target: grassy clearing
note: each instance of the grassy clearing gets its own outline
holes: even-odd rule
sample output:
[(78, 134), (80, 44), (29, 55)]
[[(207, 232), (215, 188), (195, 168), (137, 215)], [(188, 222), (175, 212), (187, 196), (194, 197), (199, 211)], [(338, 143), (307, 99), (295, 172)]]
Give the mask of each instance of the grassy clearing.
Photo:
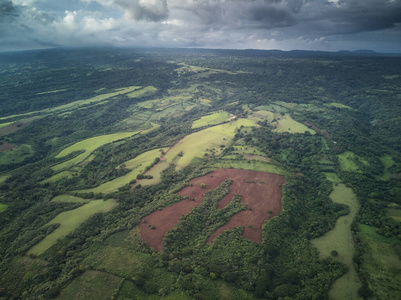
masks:
[(126, 95), (130, 98), (138, 98), (143, 96), (147, 96), (153, 94), (157, 91), (157, 88), (156, 88), (152, 86), (148, 86), (138, 90), (129, 93)]
[(41, 184), (52, 183), (57, 182), (63, 179), (67, 179), (72, 178), (74, 173), (70, 171), (66, 170), (56, 174), (48, 178), (43, 180), (40, 182)]
[(48, 235), (41, 241), (30, 249), (27, 253), (28, 255), (31, 254), (39, 255), (43, 253), (52, 246), (57, 243), (57, 241), (72, 232), (81, 224), (90, 217), (96, 213), (107, 212), (114, 208), (117, 204), (116, 200), (111, 199), (106, 201), (100, 200), (93, 200), (82, 206), (72, 210), (65, 212), (61, 213), (48, 223), (45, 225), (56, 224), (61, 224), (58, 228)]
[(194, 121), (192, 124), (192, 129), (201, 127), (214, 125), (222, 123), (230, 119), (231, 117), (229, 113), (224, 111), (214, 113), (210, 115), (204, 116), (199, 119)]
[(341, 180), (336, 173), (328, 172), (324, 172), (324, 176), (325, 175), (327, 180), (334, 183), (341, 183)]
[(36, 93), (36, 95), (42, 95), (56, 93), (67, 91), (67, 89), (58, 89), (60, 90), (55, 90), (43, 92)]
[(161, 181), (161, 174), (163, 170), (168, 169), (166, 168), (170, 165), (165, 161), (161, 161), (156, 165), (153, 168), (144, 174), (149, 175), (153, 176), (153, 178), (152, 179), (148, 179), (138, 180), (137, 183), (139, 183), (143, 186), (148, 186), (160, 183)]
[(82, 275), (76, 278), (65, 288), (61, 292), (57, 299), (61, 300), (80, 299), (85, 299), (102, 300), (111, 299), (114, 292), (118, 288), (121, 278), (117, 276), (104, 272), (97, 271), (91, 270), (86, 270)]
[(4, 183), (7, 179), (9, 176), (10, 175), (3, 175), (1, 176), (0, 177), (0, 184)]
[(102, 245), (95, 249), (93, 248), (91, 252), (94, 252), (84, 260), (83, 263), (92, 267), (92, 268), (105, 270), (107, 272), (115, 274), (125, 278), (130, 278), (135, 277), (138, 273), (142, 273), (147, 264), (151, 263), (152, 258), (148, 254), (138, 253), (131, 249), (109, 245)]
[(376, 233), (376, 227), (365, 225), (359, 224), (360, 231), (359, 235), (363, 244), (367, 245), (367, 251), (364, 252), (362, 260), (362, 268), (370, 288), (374, 293), (375, 299), (399, 299), (401, 294), (401, 261), (395, 249), (401, 247), (401, 243), (395, 239), (387, 238)]
[(129, 93), (141, 88), (137, 86), (132, 86), (128, 87), (119, 89), (114, 92), (102, 94), (96, 96), (88, 99), (75, 101), (70, 103), (52, 108), (29, 112), (29, 113), (20, 114), (3, 117), (0, 118), (2, 120), (12, 118), (21, 118), (35, 114), (41, 114), (60, 113), (64, 113), (67, 111), (78, 109), (84, 106), (93, 105), (106, 100), (113, 97)]
[(118, 133), (107, 135), (99, 136), (87, 139), (80, 142), (76, 143), (60, 152), (55, 158), (61, 158), (66, 156), (72, 153), (72, 152), (84, 150), (85, 152), (80, 154), (72, 159), (52, 167), (53, 171), (59, 171), (63, 169), (68, 168), (77, 164), (81, 162), (90, 156), (90, 154), (98, 148), (106, 144), (122, 139), (132, 136), (138, 133), (140, 131), (130, 132)]
[(8, 205), (6, 204), (0, 203), (0, 213), (5, 211), (8, 207)]
[(376, 176), (377, 179), (386, 181), (390, 179), (390, 173), (389, 168), (393, 166), (395, 163), (391, 156), (387, 155), (384, 155), (380, 157), (380, 159), (384, 166), (384, 171), (382, 175), (380, 176)]
[(332, 107), (344, 109), (353, 110), (353, 108), (349, 106), (339, 103), (327, 103), (323, 105), (327, 107)]
[(361, 172), (360, 167), (364, 165), (368, 165), (368, 162), (362, 158), (349, 151), (347, 151), (336, 156), (338, 157), (340, 164), (341, 170), (345, 172)]
[(255, 107), (254, 110), (257, 111), (263, 110), (267, 111), (270, 111), (274, 113), (286, 113), (288, 112), (288, 108), (275, 104), (268, 104), (270, 105), (266, 105)]
[(12, 151), (0, 152), (0, 164), (13, 164), (20, 163), (26, 159), (27, 158), (33, 155), (34, 153), (31, 146), (27, 144), (17, 145), (14, 149), (10, 150)]
[(311, 241), (314, 246), (319, 250), (319, 257), (322, 259), (331, 256), (331, 252), (335, 250), (338, 252), (337, 260), (345, 264), (349, 267), (349, 271), (335, 282), (330, 289), (329, 295), (331, 299), (358, 299), (357, 291), (360, 286), (359, 280), (353, 264), (353, 257), (355, 252), (354, 245), (352, 238), (351, 225), (359, 209), (359, 203), (352, 189), (347, 187), (343, 184), (333, 184), (333, 192), (329, 195), (333, 202), (348, 205), (350, 208), (350, 212), (348, 215), (340, 217), (337, 221), (334, 229), (320, 237)]
[(224, 159), (212, 163), (209, 167), (218, 168), (230, 168), (248, 170), (263, 172), (271, 173), (281, 175), (286, 175), (289, 173), (285, 169), (277, 165), (265, 162), (253, 160), (235, 160)]
[(317, 133), (312, 129), (308, 128), (307, 126), (292, 119), (289, 114), (279, 113), (274, 113), (270, 111), (261, 110), (254, 113), (253, 116), (261, 120), (265, 120), (269, 121), (274, 128), (274, 131), (280, 133), (286, 132), (293, 133), (301, 133), (308, 132), (312, 134)]
[(0, 124), (0, 128), (2, 128), (11, 124), (15, 122), (6, 122), (8, 123), (4, 123)]
[(195, 157), (202, 158), (207, 153), (210, 155), (219, 155), (222, 150), (221, 145), (228, 146), (230, 143), (236, 132), (241, 126), (255, 126), (255, 123), (247, 119), (238, 119), (229, 123), (211, 127), (201, 131), (188, 135), (176, 144), (165, 156), (167, 162), (176, 164), (178, 168), (182, 168), (190, 164)]
[(101, 192), (104, 193), (108, 193), (113, 192), (118, 190), (118, 188), (130, 183), (131, 180), (136, 179), (137, 175), (145, 173), (145, 168), (153, 163), (156, 158), (161, 156), (161, 150), (166, 152), (167, 148), (163, 148), (161, 149), (156, 149), (148, 151), (120, 165), (119, 167), (124, 167), (132, 170), (132, 171), (123, 176), (117, 178), (111, 181), (105, 183), (95, 188), (75, 191), (84, 193), (91, 192), (97, 193)]
[(90, 201), (88, 199), (84, 199), (70, 195), (59, 195), (55, 197), (50, 201), (54, 202), (65, 203), (86, 203)]

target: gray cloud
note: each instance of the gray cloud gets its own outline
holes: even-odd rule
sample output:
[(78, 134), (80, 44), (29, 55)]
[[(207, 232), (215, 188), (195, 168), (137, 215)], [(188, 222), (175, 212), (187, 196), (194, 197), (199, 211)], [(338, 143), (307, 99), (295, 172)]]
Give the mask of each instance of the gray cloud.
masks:
[[(11, 45), (27, 45), (33, 45), (94, 46), (94, 45), (192, 47), (284, 49), (309, 49), (332, 50), (361, 47), (389, 51), (401, 49), (401, 0), (167, 0), (56, 0), (0, 0), (0, 49), (4, 49)], [(375, 44), (373, 40), (380, 40), (380, 45)]]

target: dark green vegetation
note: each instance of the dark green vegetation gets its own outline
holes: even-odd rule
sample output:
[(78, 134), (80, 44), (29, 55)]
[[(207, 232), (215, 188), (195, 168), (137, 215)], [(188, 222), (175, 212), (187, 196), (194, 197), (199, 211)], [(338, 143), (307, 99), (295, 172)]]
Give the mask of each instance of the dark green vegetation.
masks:
[[(0, 55), (1, 92), (0, 99), (0, 143), (5, 145), (0, 155), (0, 296), (7, 299), (76, 298), (154, 299), (160, 297), (172, 299), (326, 299), (333, 283), (347, 272), (348, 267), (342, 263), (342, 253), (336, 249), (329, 250), (332, 255), (322, 259), (311, 241), (333, 229), (339, 217), (349, 214), (349, 208), (330, 199), (334, 184), (343, 183), (356, 194), (360, 208), (351, 227), (355, 250), (353, 262), (361, 284), (359, 296), (392, 299), (401, 292), (399, 283), (401, 247), (401, 227), (395, 211), (401, 204), (401, 57), (370, 57), (252, 51), (171, 50), (47, 50)], [(241, 227), (224, 232), (209, 246), (204, 228), (220, 227), (235, 211), (243, 209), (237, 196), (226, 210), (216, 214), (215, 204), (228, 192), (225, 184), (210, 192), (208, 201), (192, 211), (166, 236), (164, 253), (157, 252), (143, 243), (138, 231), (138, 221), (152, 212), (182, 200), (176, 193), (191, 179), (208, 173), (218, 167), (272, 170), (285, 175), (287, 183), (283, 188), (282, 213), (266, 222), (263, 228), (263, 243), (257, 244), (243, 238)], [(140, 177), (110, 193), (94, 193), (89, 190), (130, 173), (125, 163), (146, 152), (172, 146), (187, 135), (205, 129), (208, 123), (193, 127), (193, 122), (219, 111), (224, 111), (253, 126), (239, 126), (233, 137), (193, 158), (183, 168), (175, 168), (174, 162), (189, 155), (185, 149), (159, 166), (160, 154), (140, 170)], [(38, 256), (29, 250), (61, 226), (51, 221), (64, 212), (75, 210), (97, 199), (115, 199), (117, 207), (85, 217), (81, 224)], [(62, 164), (82, 155), (86, 147), (59, 157), (61, 151), (77, 143), (96, 137), (129, 132), (119, 140), (104, 141), (73, 164)], [(146, 185), (146, 173), (152, 166), (161, 171), (160, 179)], [(384, 252), (390, 254), (385, 267), (379, 266)], [(80, 198), (61, 196), (52, 201), (56, 196), (70, 194)], [(308, 126), (311, 131), (306, 131), (299, 124)]]

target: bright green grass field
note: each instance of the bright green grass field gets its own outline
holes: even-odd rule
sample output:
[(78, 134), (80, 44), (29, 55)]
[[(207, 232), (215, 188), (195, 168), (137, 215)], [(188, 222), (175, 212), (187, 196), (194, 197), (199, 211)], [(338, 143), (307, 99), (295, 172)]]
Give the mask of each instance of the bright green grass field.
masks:
[(214, 113), (210, 115), (204, 116), (199, 119), (194, 121), (192, 125), (192, 129), (207, 126), (216, 125), (228, 120), (231, 117), (229, 113), (224, 111)]
[(341, 180), (336, 173), (328, 172), (324, 172), (323, 174), (325, 175), (327, 180), (334, 183), (341, 183)]
[(401, 243), (395, 239), (387, 238), (376, 233), (376, 227), (359, 224), (360, 231), (359, 235), (363, 244), (366, 244), (368, 249), (364, 253), (362, 259), (362, 268), (363, 270), (370, 289), (374, 292), (375, 299), (400, 299), (401, 291), (401, 261), (399, 257), (396, 253), (395, 248), (401, 248)]
[(347, 151), (338, 155), (337, 154), (338, 160), (339, 159), (341, 170), (345, 172), (361, 172), (357, 164), (357, 161), (361, 162), (362, 164), (367, 165), (368, 163), (367, 161), (354, 154), (353, 152)]
[(248, 170), (263, 172), (271, 173), (281, 175), (286, 175), (289, 173), (285, 169), (277, 165), (272, 164), (265, 162), (253, 160), (230, 160), (222, 159), (212, 163), (210, 166), (214, 168), (230, 168)]
[(139, 155), (133, 159), (126, 162), (119, 166), (125, 165), (125, 168), (131, 169), (132, 171), (126, 174), (111, 181), (105, 183), (95, 188), (82, 190), (75, 191), (85, 193), (89, 192), (98, 193), (108, 193), (113, 192), (118, 190), (118, 188), (130, 183), (131, 180), (136, 179), (137, 175), (144, 173), (146, 167), (151, 165), (157, 157), (161, 157), (161, 150), (166, 151), (168, 148), (164, 148), (158, 149), (151, 150)]
[(31, 254), (39, 255), (43, 253), (52, 246), (57, 243), (57, 241), (72, 232), (81, 224), (87, 219), (96, 213), (107, 212), (114, 208), (118, 204), (114, 199), (110, 199), (106, 201), (100, 200), (93, 200), (82, 206), (72, 210), (61, 213), (48, 223), (46, 225), (54, 224), (59, 223), (60, 225), (58, 228), (48, 235), (41, 241), (30, 249), (27, 253), (28, 255)]
[(7, 179), (9, 176), (10, 175), (3, 175), (1, 176), (0, 177), (0, 184), (4, 183)]
[(86, 203), (90, 200), (77, 197), (70, 195), (66, 195), (66, 194), (64, 195), (59, 195), (55, 197), (51, 200), (52, 202), (67, 203)]
[(2, 152), (0, 154), (0, 164), (12, 164), (19, 163), (23, 161), (27, 158), (33, 155), (34, 153), (31, 146), (27, 144), (21, 144), (23, 145), (19, 145), (15, 148), (10, 151)]
[(0, 203), (0, 213), (6, 210), (8, 206), (7, 204)]
[[(176, 164), (178, 169), (181, 169), (190, 164), (195, 157), (201, 158), (210, 150), (215, 149), (216, 156), (222, 152), (220, 145), (224, 145), (228, 146), (233, 138), (236, 132), (241, 126), (256, 126), (256, 124), (250, 120), (246, 119), (237, 119), (237, 120), (224, 124), (211, 127), (189, 135), (185, 137), (174, 146), (165, 156), (167, 162)], [(183, 155), (179, 156), (182, 151)]]
[(93, 270), (86, 270), (83, 274), (73, 280), (67, 287), (62, 290), (57, 299), (62, 300), (80, 299), (97, 300), (110, 300), (114, 292), (118, 288), (121, 278), (117, 276), (104, 272), (97, 271)]
[(254, 116), (262, 120), (268, 120), (271, 124), (274, 128), (275, 127), (274, 131), (280, 133), (286, 132), (291, 133), (300, 133), (309, 132), (313, 134), (317, 133), (314, 130), (309, 128), (305, 125), (296, 121), (288, 114), (281, 115), (281, 113), (274, 113), (270, 111), (261, 110), (254, 113)]
[(168, 168), (169, 164), (165, 161), (160, 161), (159, 163), (155, 165), (152, 169), (145, 173), (145, 175), (150, 175), (154, 177), (151, 179), (136, 180), (138, 181), (136, 182), (140, 184), (143, 186), (148, 186), (160, 183), (161, 181), (161, 175), (162, 171)]
[(91, 155), (90, 154), (98, 148), (106, 144), (122, 139), (132, 136), (138, 133), (139, 131), (131, 132), (118, 133), (107, 135), (93, 137), (74, 144), (60, 152), (55, 158), (62, 158), (75, 151), (85, 150), (85, 152), (80, 154), (72, 159), (52, 167), (53, 171), (59, 171), (63, 169), (68, 168), (81, 162)]
[(0, 124), (0, 128), (7, 126), (15, 122), (6, 122), (8, 123), (4, 123)]
[(322, 259), (331, 256), (331, 251), (336, 250), (338, 254), (337, 260), (345, 264), (349, 267), (349, 271), (346, 274), (335, 281), (330, 290), (329, 295), (330, 299), (359, 299), (358, 296), (357, 291), (361, 285), (357, 274), (353, 265), (353, 257), (355, 252), (351, 229), (352, 222), (359, 210), (359, 203), (356, 196), (351, 188), (346, 187), (343, 183), (337, 185), (333, 185), (333, 191), (330, 195), (330, 198), (336, 203), (344, 204), (350, 207), (350, 213), (345, 216), (341, 216), (337, 221), (334, 229), (328, 232), (323, 236), (311, 241), (314, 246), (319, 250), (319, 257)]
[(73, 177), (73, 173), (68, 170), (67, 170), (56, 174), (48, 178), (43, 180), (40, 182), (41, 184), (52, 183), (59, 181), (63, 179), (68, 179)]

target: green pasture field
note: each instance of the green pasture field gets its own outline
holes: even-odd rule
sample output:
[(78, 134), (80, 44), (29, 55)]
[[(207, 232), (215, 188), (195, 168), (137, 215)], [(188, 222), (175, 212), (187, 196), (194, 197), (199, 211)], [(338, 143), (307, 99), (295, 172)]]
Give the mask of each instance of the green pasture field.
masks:
[(111, 199), (106, 201), (100, 200), (93, 200), (82, 206), (75, 209), (69, 211), (63, 212), (58, 215), (52, 220), (45, 225), (56, 224), (60, 224), (60, 226), (37, 244), (32, 247), (27, 253), (28, 255), (30, 254), (39, 255), (43, 253), (52, 246), (57, 243), (58, 240), (64, 237), (75, 230), (81, 224), (90, 217), (96, 213), (107, 212), (114, 208), (118, 204), (115, 200)]
[(347, 151), (337, 155), (340, 163), (341, 170), (345, 172), (362, 172), (358, 166), (358, 162), (362, 163), (364, 165), (368, 165), (368, 162), (362, 158), (349, 151)]
[(23, 145), (17, 145), (14, 149), (10, 150), (12, 151), (0, 152), (0, 164), (13, 164), (20, 163), (26, 159), (34, 154), (34, 152), (32, 149), (31, 145), (25, 144), (21, 144)]
[(274, 113), (270, 111), (261, 110), (254, 113), (253, 116), (259, 119), (264, 120), (271, 122), (271, 125), (275, 128), (274, 131), (280, 133), (286, 132), (293, 133), (303, 133), (308, 131), (312, 134), (316, 133), (314, 130), (309, 128), (305, 125), (296, 121), (288, 114), (281, 115), (281, 113)]
[(8, 207), (8, 205), (6, 204), (0, 203), (0, 213), (5, 211)]
[(118, 289), (120, 281), (123, 280), (119, 277), (108, 273), (92, 270), (86, 270), (83, 274), (76, 278), (61, 291), (57, 299), (62, 300), (80, 299), (97, 300), (102, 300), (111, 299), (115, 290)]
[(350, 207), (350, 212), (348, 215), (339, 217), (336, 223), (335, 228), (328, 232), (324, 235), (311, 241), (314, 246), (319, 250), (319, 254), (320, 260), (330, 256), (332, 251), (337, 251), (338, 255), (335, 259), (345, 264), (349, 267), (349, 271), (342, 277), (335, 281), (330, 290), (329, 295), (330, 299), (359, 299), (357, 292), (361, 284), (353, 264), (353, 257), (355, 252), (351, 229), (351, 225), (360, 207), (357, 198), (352, 189), (347, 187), (343, 184), (333, 184), (333, 191), (330, 195), (330, 198), (336, 203), (344, 204)]
[(334, 183), (341, 183), (341, 180), (336, 173), (330, 172), (324, 172), (324, 176), (325, 175), (327, 180)]
[(155, 93), (158, 89), (152, 86), (147, 86), (139, 90), (133, 91), (127, 94), (128, 97), (131, 98), (138, 98), (146, 95), (147, 96)]
[(216, 155), (219, 155), (222, 151), (220, 146), (223, 145), (228, 146), (233, 138), (236, 132), (241, 126), (255, 126), (257, 125), (250, 120), (246, 119), (237, 119), (237, 120), (224, 124), (211, 127), (189, 135), (185, 137), (174, 146), (165, 156), (167, 162), (176, 164), (178, 169), (180, 169), (190, 164), (195, 157), (202, 158), (205, 154), (214, 150)]
[(387, 238), (377, 233), (375, 227), (366, 225), (359, 224), (359, 236), (363, 244), (367, 245), (367, 251), (364, 251), (362, 258), (362, 269), (370, 289), (374, 292), (375, 299), (398, 299), (401, 294), (401, 261), (399, 255), (401, 247), (401, 242), (394, 238)]
[(281, 101), (277, 101), (273, 102), (280, 106), (287, 108), (291, 110), (295, 109), (298, 105), (297, 103), (292, 103)]
[(286, 113), (288, 112), (288, 108), (275, 104), (268, 104), (270, 105), (266, 105), (255, 107), (254, 110), (257, 111), (263, 110), (267, 111), (270, 111), (274, 113)]
[(67, 104), (62, 105), (52, 108), (29, 112), (29, 113), (20, 114), (3, 117), (0, 118), (2, 120), (12, 118), (21, 118), (35, 114), (63, 113), (64, 112), (77, 109), (83, 106), (92, 105), (106, 100), (113, 97), (120, 95), (126, 94), (132, 92), (141, 88), (142, 87), (136, 86), (129, 86), (131, 87), (121, 88), (114, 92), (102, 94), (96, 96), (88, 99), (75, 101)]
[(165, 161), (160, 161), (159, 163), (155, 165), (152, 169), (145, 173), (145, 175), (150, 175), (154, 177), (151, 179), (149, 179), (137, 180), (137, 183), (142, 185), (143, 186), (148, 186), (160, 183), (161, 181), (161, 175), (162, 171), (168, 168), (169, 165), (170, 164)]
[(69, 203), (86, 203), (90, 201), (87, 199), (83, 199), (75, 196), (64, 194), (63, 195), (59, 195), (55, 197), (51, 200), (52, 202)]
[(213, 168), (228, 168), (249, 170), (263, 172), (271, 173), (281, 175), (286, 175), (289, 173), (285, 169), (277, 165), (261, 161), (251, 160), (236, 160), (222, 159), (217, 161), (210, 164), (209, 166)]
[(204, 116), (199, 119), (194, 121), (192, 124), (192, 129), (201, 127), (214, 125), (222, 123), (230, 119), (231, 117), (229, 113), (224, 111), (214, 113), (210, 115)]
[(9, 176), (10, 175), (3, 175), (1, 176), (0, 177), (0, 184), (4, 183), (7, 179)]
[(66, 89), (60, 89), (56, 90), (48, 91), (36, 93), (36, 95), (40, 95), (49, 94), (63, 92), (68, 90)]
[(382, 180), (389, 180), (390, 178), (390, 173), (389, 168), (392, 167), (395, 163), (391, 156), (387, 155), (384, 155), (380, 157), (380, 159), (384, 166), (384, 171), (382, 175), (378, 176), (376, 176), (377, 179)]
[(353, 110), (353, 108), (349, 106), (339, 103), (327, 103), (323, 105), (327, 107), (332, 107), (344, 109)]
[(41, 184), (52, 183), (59, 181), (63, 179), (68, 179), (73, 177), (73, 173), (71, 171), (67, 170), (56, 174), (48, 178), (43, 180), (40, 182)]
[(119, 190), (118, 188), (130, 183), (131, 180), (136, 179), (137, 175), (144, 173), (146, 167), (151, 165), (157, 157), (161, 157), (161, 150), (166, 152), (167, 148), (157, 149), (151, 150), (139, 155), (133, 159), (126, 162), (120, 165), (119, 167), (124, 167), (133, 170), (126, 174), (111, 181), (105, 183), (97, 187), (91, 189), (79, 190), (75, 192), (81, 193), (85, 193), (90, 192), (97, 193), (101, 192), (104, 193), (108, 193)]
[(15, 122), (6, 122), (8, 123), (4, 123), (0, 124), (0, 128), (2, 128), (11, 124)]
[(152, 263), (152, 257), (148, 254), (141, 253), (134, 250), (123, 247), (118, 247), (110, 245), (101, 245), (92, 247), (91, 254), (82, 262), (85, 264), (95, 269), (101, 269), (113, 274), (126, 278), (130, 278), (135, 277), (138, 273), (142, 273), (147, 265)]
[(52, 167), (53, 171), (59, 171), (68, 168), (81, 162), (90, 156), (90, 154), (98, 148), (106, 144), (122, 139), (132, 136), (138, 133), (140, 131), (130, 132), (117, 133), (108, 135), (98, 136), (84, 140), (74, 144), (60, 152), (55, 158), (61, 158), (66, 156), (75, 151), (85, 150), (85, 152), (80, 154), (72, 159)]

